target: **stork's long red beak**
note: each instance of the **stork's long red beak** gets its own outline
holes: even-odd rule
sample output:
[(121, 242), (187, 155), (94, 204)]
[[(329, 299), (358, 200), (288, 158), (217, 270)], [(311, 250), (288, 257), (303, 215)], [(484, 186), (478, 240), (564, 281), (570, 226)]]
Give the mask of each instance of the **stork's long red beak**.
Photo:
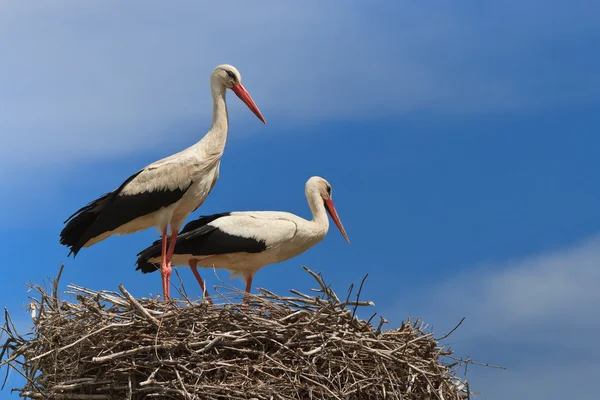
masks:
[(265, 125), (266, 121), (255, 103), (248, 92), (241, 83), (237, 83), (232, 86), (232, 90), (247, 106)]
[(331, 216), (334, 222), (349, 245), (351, 243), (350, 242), (347, 234), (340, 220), (332, 200), (331, 199), (327, 199), (326, 201), (325, 199), (325, 206), (328, 212)]

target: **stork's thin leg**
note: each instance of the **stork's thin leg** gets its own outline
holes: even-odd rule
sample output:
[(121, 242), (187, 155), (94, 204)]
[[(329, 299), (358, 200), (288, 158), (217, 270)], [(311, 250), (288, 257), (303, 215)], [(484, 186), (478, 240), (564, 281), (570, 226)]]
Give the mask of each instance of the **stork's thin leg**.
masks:
[(197, 269), (197, 261), (196, 259), (192, 259), (190, 260), (189, 261), (189, 265), (201, 288), (204, 297), (205, 297), (209, 304), (213, 304), (211, 297), (209, 296), (207, 292), (203, 281)]
[(162, 240), (161, 263), (160, 272), (161, 274), (163, 294), (164, 300), (168, 300), (169, 298), (167, 287), (167, 282), (166, 278), (167, 274), (167, 265), (166, 261), (167, 247), (167, 233), (165, 228), (162, 233)]
[(178, 230), (173, 230), (170, 237), (169, 244), (167, 252), (167, 261), (169, 264), (174, 253), (176, 241), (178, 234)]
[(172, 258), (175, 248), (175, 243), (177, 238), (178, 232), (177, 230), (173, 230), (171, 234), (168, 247), (166, 253), (165, 261), (166, 265), (165, 272), (165, 281), (166, 297), (169, 298), (170, 296), (170, 287), (171, 265)]
[(253, 280), (253, 274), (249, 274), (246, 280), (246, 293), (244, 297), (244, 302), (247, 303), (248, 303), (248, 294), (250, 294), (252, 282)]

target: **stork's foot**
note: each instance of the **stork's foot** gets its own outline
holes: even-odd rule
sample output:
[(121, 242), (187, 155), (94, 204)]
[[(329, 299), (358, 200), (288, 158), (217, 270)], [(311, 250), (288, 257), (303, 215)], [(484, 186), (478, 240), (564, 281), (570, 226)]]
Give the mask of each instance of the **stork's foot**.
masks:
[(169, 300), (170, 298), (170, 278), (172, 270), (170, 264), (170, 263), (163, 266), (161, 266), (161, 270), (163, 291), (163, 296), (165, 301)]

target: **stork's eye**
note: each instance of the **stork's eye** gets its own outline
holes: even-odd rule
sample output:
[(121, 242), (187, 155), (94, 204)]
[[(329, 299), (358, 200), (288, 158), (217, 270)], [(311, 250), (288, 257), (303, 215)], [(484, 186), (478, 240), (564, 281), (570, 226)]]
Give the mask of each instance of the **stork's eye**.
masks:
[(332, 196), (331, 195), (331, 190), (332, 190), (330, 186), (327, 186), (327, 191), (328, 195)]
[(235, 74), (231, 71), (227, 70), (226, 72), (228, 76), (234, 80), (236, 80), (236, 78)]

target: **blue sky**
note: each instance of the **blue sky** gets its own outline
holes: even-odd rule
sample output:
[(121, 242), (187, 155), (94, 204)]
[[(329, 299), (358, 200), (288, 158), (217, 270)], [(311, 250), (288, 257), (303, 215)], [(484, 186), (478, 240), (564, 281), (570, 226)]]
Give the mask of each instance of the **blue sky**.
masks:
[[(506, 371), (471, 368), (466, 379), (487, 399), (554, 399), (590, 397), (592, 378), (600, 374), (599, 353), (586, 338), (600, 334), (600, 214), (597, 178), (600, 117), (600, 56), (593, 46), (600, 40), (599, 6), (591, 1), (552, 2), (508, 1), (491, 5), (473, 1), (420, 3), (401, 1), (264, 2), (259, 6), (239, 1), (209, 4), (183, 0), (167, 8), (158, 1), (102, 2), (55, 1), (35, 5), (0, 0), (0, 131), (2, 136), (0, 244), (6, 257), (0, 287), (0, 305), (7, 306), (20, 325), (28, 324), (26, 283), (54, 275), (64, 262), (63, 284), (73, 283), (97, 289), (115, 289), (121, 282), (137, 296), (159, 293), (161, 277), (134, 272), (135, 254), (158, 236), (154, 230), (110, 239), (83, 251), (74, 261), (57, 242), (62, 223), (74, 210), (117, 186), (135, 170), (198, 141), (208, 129), (211, 110), (207, 76), (218, 63), (234, 64), (269, 124), (263, 126), (236, 97), (229, 94), (230, 134), (223, 160), (220, 179), (207, 201), (193, 216), (233, 210), (283, 210), (309, 217), (303, 186), (311, 175), (321, 175), (332, 184), (335, 203), (352, 242), (348, 246), (334, 227), (322, 243), (294, 260), (262, 269), (254, 284), (283, 294), (292, 287), (306, 292), (314, 284), (300, 266), (321, 271), (340, 293), (369, 273), (363, 293), (395, 327), (408, 316), (421, 317), (439, 334), (449, 331), (463, 315), (467, 320), (447, 341), (459, 354), (510, 368)], [(181, 269), (189, 290), (196, 290), (190, 271)], [(13, 374), (9, 387), (22, 383)], [(0, 398), (17, 398), (4, 390)], [(209, 285), (217, 280), (207, 271)]]

